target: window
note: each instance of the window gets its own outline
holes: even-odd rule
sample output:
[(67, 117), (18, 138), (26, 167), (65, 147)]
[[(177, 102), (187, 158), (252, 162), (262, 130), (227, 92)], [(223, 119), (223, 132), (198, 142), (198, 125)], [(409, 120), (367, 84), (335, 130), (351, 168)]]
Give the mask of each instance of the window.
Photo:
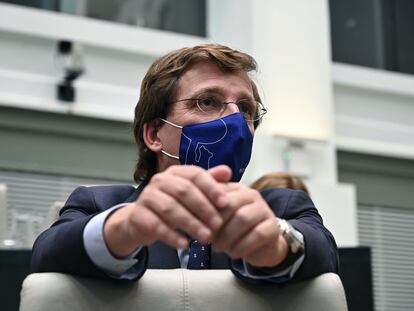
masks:
[(345, 1), (335, 0), (330, 0), (331, 33), (332, 45), (332, 55), (333, 61), (414, 74), (414, 41), (412, 37), (414, 30), (414, 0), (349, 0)]
[(204, 37), (206, 36), (206, 0), (113, 0), (109, 1), (95, 0), (79, 0), (75, 1), (71, 0), (0, 0), (0, 2), (15, 4), (41, 9), (83, 16), (125, 24), (182, 33)]

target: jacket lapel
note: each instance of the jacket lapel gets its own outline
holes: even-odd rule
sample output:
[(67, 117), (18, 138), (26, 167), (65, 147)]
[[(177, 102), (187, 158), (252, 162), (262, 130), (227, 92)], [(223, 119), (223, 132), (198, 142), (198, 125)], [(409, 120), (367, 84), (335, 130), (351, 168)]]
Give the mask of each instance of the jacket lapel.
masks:
[(142, 182), (136, 189), (125, 201), (125, 203), (130, 203), (136, 201), (139, 196), (147, 184), (147, 182)]

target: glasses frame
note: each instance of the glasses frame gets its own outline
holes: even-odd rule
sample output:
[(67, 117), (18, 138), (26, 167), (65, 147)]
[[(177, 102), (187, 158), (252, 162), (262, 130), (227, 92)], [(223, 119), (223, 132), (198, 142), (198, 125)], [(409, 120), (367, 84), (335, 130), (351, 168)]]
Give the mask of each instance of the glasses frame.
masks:
[[(267, 110), (261, 102), (256, 100), (252, 100), (256, 103), (256, 115), (258, 116), (253, 119), (244, 119), (248, 122), (256, 122), (262, 119), (264, 115), (268, 112)], [(197, 106), (200, 111), (206, 114), (209, 114), (200, 107), (199, 102), (202, 98), (199, 98), (201, 96), (205, 94), (200, 94), (198, 98), (186, 98), (177, 100), (170, 103), (173, 104), (178, 102), (189, 101), (196, 101)], [(251, 100), (247, 98), (243, 98), (236, 101), (230, 101), (226, 102), (226, 101), (221, 102), (222, 106), (222, 110), (220, 112), (221, 115), (226, 109), (227, 104), (234, 104), (238, 106), (239, 108), (238, 103), (239, 103), (244, 100), (248, 100), (250, 101)], [(210, 96), (214, 97), (214, 94)]]

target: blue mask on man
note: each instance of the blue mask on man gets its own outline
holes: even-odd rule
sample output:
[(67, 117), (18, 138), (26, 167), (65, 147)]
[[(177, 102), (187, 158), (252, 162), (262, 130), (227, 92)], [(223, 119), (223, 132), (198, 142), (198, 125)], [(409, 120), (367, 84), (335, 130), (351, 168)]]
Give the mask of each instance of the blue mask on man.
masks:
[(224, 164), (230, 167), (232, 171), (232, 181), (239, 182), (250, 160), (253, 140), (253, 136), (249, 129), (245, 119), (241, 113), (234, 113), (216, 120), (189, 125), (183, 127), (170, 122), (164, 119), (161, 120), (172, 126), (182, 129), (179, 156), (175, 156), (168, 153), (163, 150), (161, 152), (168, 156), (179, 160), (181, 164), (188, 165), (195, 165), (208, 169), (219, 165)]

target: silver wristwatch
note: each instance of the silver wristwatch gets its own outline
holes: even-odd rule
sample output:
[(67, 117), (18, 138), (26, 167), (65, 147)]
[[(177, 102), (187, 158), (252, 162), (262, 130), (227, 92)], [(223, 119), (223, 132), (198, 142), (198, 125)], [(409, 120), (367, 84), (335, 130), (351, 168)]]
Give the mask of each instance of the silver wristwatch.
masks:
[(304, 252), (304, 245), (302, 241), (299, 237), (296, 230), (289, 223), (289, 222), (283, 219), (278, 218), (278, 222), (280, 230), (282, 235), (286, 241), (289, 247), (289, 253), (295, 254), (294, 258), (295, 257), (299, 258)]

